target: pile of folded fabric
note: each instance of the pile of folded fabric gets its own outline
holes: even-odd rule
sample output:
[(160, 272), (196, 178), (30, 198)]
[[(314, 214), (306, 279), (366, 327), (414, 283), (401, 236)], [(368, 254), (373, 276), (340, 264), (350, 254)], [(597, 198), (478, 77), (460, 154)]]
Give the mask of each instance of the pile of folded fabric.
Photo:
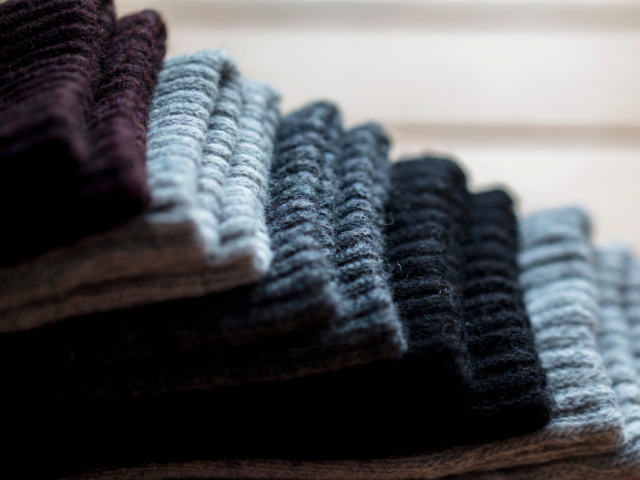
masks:
[(165, 60), (166, 29), (160, 15), (150, 10), (118, 19), (111, 0), (13, 0), (0, 4), (0, 158), (4, 169), (0, 181), (5, 230), (0, 239), (0, 402), (4, 412), (2, 478), (33, 479), (435, 479), (440, 477), (491, 479), (628, 479), (640, 477), (640, 264), (625, 245), (593, 248), (588, 214), (574, 206), (544, 211), (519, 219), (509, 194), (502, 190), (470, 192), (464, 171), (452, 159), (430, 156), (390, 163), (386, 130), (374, 122), (347, 129), (335, 104), (319, 101), (281, 117), (279, 93), (268, 84), (243, 77), (233, 57), (222, 51), (205, 51)]

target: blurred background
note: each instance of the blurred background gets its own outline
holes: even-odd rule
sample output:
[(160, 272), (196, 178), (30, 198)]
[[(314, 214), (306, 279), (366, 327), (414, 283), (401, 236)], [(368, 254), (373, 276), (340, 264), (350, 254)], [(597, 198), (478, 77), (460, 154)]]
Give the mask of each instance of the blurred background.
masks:
[(283, 93), (285, 113), (317, 98), (337, 101), (348, 125), (373, 119), (383, 123), (393, 137), (393, 159), (428, 151), (454, 155), (467, 169), (473, 189), (504, 185), (517, 197), (519, 210), (524, 213), (548, 206), (582, 204), (592, 212), (598, 242), (627, 238), (640, 250), (640, 0), (191, 0), (118, 0), (119, 14), (150, 7), (162, 12), (169, 26), (169, 57), (206, 48), (224, 48), (236, 56), (244, 75), (268, 80)]

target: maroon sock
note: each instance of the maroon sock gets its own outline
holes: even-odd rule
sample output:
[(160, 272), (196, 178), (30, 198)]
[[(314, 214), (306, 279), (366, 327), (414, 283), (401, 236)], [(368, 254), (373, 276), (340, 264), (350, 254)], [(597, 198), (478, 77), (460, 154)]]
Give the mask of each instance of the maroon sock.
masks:
[(6, 235), (0, 236), (0, 263), (12, 263), (31, 253), (47, 248), (48, 238), (58, 226), (55, 219), (63, 217), (80, 186), (80, 161), (88, 155), (85, 137), (86, 118), (92, 103), (91, 87), (99, 68), (99, 49), (109, 31), (99, 2), (79, 0), (17, 0), (0, 5), (0, 169), (0, 202)]
[(144, 143), (148, 106), (154, 81), (164, 53), (165, 31), (161, 20), (155, 13), (147, 12), (121, 20), (116, 25), (112, 0), (14, 0), (0, 6), (0, 202), (6, 235), (0, 236), (0, 265), (10, 264), (126, 220), (148, 203)]
[(99, 86), (95, 92), (95, 102), (89, 135), (91, 156), (82, 166), (83, 187), (80, 193), (80, 205), (84, 213), (82, 217), (93, 223), (93, 230), (104, 228), (104, 223), (114, 224), (139, 212), (150, 200), (146, 171), (146, 138), (149, 107), (154, 86), (165, 52), (166, 28), (161, 18), (155, 11), (145, 11), (121, 19), (117, 22), (115, 34), (104, 50)]

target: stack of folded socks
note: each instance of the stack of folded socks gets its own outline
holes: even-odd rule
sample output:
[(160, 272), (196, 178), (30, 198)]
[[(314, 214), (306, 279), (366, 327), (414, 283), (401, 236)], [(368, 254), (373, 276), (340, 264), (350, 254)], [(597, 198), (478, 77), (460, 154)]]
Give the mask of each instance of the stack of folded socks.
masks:
[(378, 126), (368, 125), (342, 133), (338, 111), (329, 104), (315, 104), (285, 119), (279, 131), (272, 178), (282, 177), (272, 194), (267, 216), (275, 250), (274, 261), (266, 276), (257, 283), (228, 292), (103, 314), (74, 318), (30, 332), (0, 336), (7, 358), (21, 358), (41, 380), (17, 390), (23, 398), (44, 395), (52, 401), (140, 396), (144, 394), (239, 384), (260, 380), (280, 380), (398, 355), (405, 347), (385, 275), (380, 228), (384, 187), (387, 141)]
[(8, 231), (0, 240), (0, 404), (9, 415), (2, 427), (11, 444), (3, 449), (2, 478), (47, 479), (395, 479), (478, 478), (483, 479), (634, 478), (640, 475), (640, 266), (629, 249), (619, 246), (593, 251), (588, 214), (575, 207), (543, 211), (518, 220), (511, 197), (503, 190), (470, 192), (464, 171), (452, 159), (430, 156), (390, 163), (388, 135), (376, 122), (346, 128), (336, 105), (317, 101), (281, 118), (279, 93), (269, 84), (244, 78), (232, 56), (222, 51), (204, 51), (164, 61), (166, 29), (158, 13), (146, 11), (117, 20), (111, 0), (11, 0), (0, 5), (0, 157), (4, 166), (0, 191)]
[(265, 274), (273, 257), (266, 229), (264, 209), (267, 198), (268, 175), (278, 114), (278, 94), (267, 85), (242, 79), (233, 60), (223, 52), (202, 52), (167, 61), (159, 76), (150, 110), (148, 149), (148, 181), (152, 199), (146, 211), (122, 226), (51, 251), (34, 259), (3, 270), (0, 274), (0, 331), (9, 332), (33, 328), (65, 318), (208, 293), (246, 284)]
[[(602, 281), (598, 282), (598, 275), (602, 275), (602, 260), (597, 272), (589, 236), (589, 221), (582, 211), (571, 208), (541, 212), (526, 218), (522, 225), (522, 237), (519, 258), (521, 269), (520, 281), (525, 293), (526, 308), (530, 315), (536, 347), (547, 376), (555, 404), (553, 417), (549, 424), (536, 432), (507, 439), (464, 445), (412, 455), (397, 455), (388, 457), (332, 460), (236, 459), (203, 459), (206, 452), (188, 449), (196, 454), (192, 460), (184, 461), (140, 463), (124, 468), (108, 468), (89, 473), (84, 478), (143, 478), (148, 479), (183, 478), (266, 478), (365, 479), (436, 478), (458, 474), (533, 464), (554, 465), (553, 460), (576, 457), (580, 460), (607, 457), (625, 448), (625, 443), (621, 443), (625, 414), (616, 401), (616, 378), (605, 362), (610, 362), (602, 348), (596, 349), (596, 325), (605, 325), (607, 300), (601, 300), (602, 312), (598, 302)], [(639, 291), (634, 288), (627, 295), (630, 315), (637, 314), (634, 303)], [(469, 475), (509, 475), (518, 468), (501, 472), (477, 473)], [(414, 438), (412, 425), (404, 425), (404, 435)], [(630, 283), (638, 282), (639, 270), (632, 270)], [(345, 428), (342, 435), (353, 434), (352, 430)], [(555, 478), (543, 472), (539, 478)], [(480, 194), (491, 198), (497, 193)]]

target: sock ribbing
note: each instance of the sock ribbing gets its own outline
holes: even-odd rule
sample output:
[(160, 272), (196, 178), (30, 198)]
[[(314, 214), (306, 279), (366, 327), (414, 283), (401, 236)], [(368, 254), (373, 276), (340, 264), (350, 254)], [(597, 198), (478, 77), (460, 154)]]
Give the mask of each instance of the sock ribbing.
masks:
[(481, 473), (498, 468), (507, 468), (577, 455), (586, 455), (613, 451), (619, 443), (623, 420), (612, 390), (604, 372), (602, 357), (596, 352), (594, 331), (599, 314), (596, 279), (589, 237), (589, 220), (581, 210), (569, 208), (541, 212), (525, 218), (521, 224), (519, 263), (521, 270), (520, 279), (525, 295), (525, 305), (530, 318), (537, 350), (556, 404), (552, 421), (540, 431), (508, 439), (473, 445), (464, 445), (437, 452), (377, 459), (357, 459), (334, 461), (307, 461), (230, 459), (167, 463), (160, 468), (156, 465), (141, 465), (134, 468), (103, 470), (87, 477), (93, 480), (115, 478), (119, 475), (142, 475), (148, 479), (184, 478), (196, 471), (211, 478), (252, 478), (375, 479), (437, 478), (476, 471)]
[(485, 480), (528, 479), (526, 480), (553, 478), (575, 480), (586, 478), (593, 479), (634, 479), (640, 472), (640, 387), (638, 371), (635, 364), (637, 353), (634, 347), (637, 338), (635, 334), (640, 306), (640, 266), (629, 250), (619, 245), (598, 250), (596, 257), (600, 308), (601, 314), (597, 329), (598, 350), (602, 356), (608, 377), (611, 382), (624, 422), (621, 444), (611, 453), (572, 458), (544, 464), (535, 464), (511, 470), (501, 470), (476, 476)]
[(486, 441), (498, 438), (506, 438), (532, 432), (546, 425), (552, 417), (553, 400), (546, 388), (546, 377), (537, 353), (529, 319), (525, 309), (522, 290), (518, 282), (519, 269), (517, 263), (518, 241), (517, 221), (513, 212), (513, 201), (502, 189), (472, 195), (469, 217), (469, 241), (465, 247), (464, 283), (465, 336), (467, 347), (467, 360), (472, 372), (467, 389), (469, 396), (463, 428), (468, 441)]
[[(98, 219), (102, 223), (117, 224), (122, 216), (129, 217), (141, 211), (150, 201), (146, 171), (146, 146), (148, 111), (155, 82), (165, 54), (166, 28), (161, 18), (155, 11), (145, 11), (121, 19), (116, 23), (114, 34), (101, 53), (102, 59), (99, 80), (94, 97), (95, 105), (90, 120), (89, 143), (91, 147), (91, 160), (82, 164), (83, 186), (80, 194), (83, 216), (93, 223)], [(100, 225), (96, 224), (91, 230), (100, 230)]]
[(264, 275), (272, 259), (272, 251), (265, 221), (264, 205), (267, 200), (267, 172), (271, 160), (275, 130), (278, 120), (279, 95), (267, 85), (242, 80), (232, 59), (223, 52), (202, 52), (168, 61), (158, 77), (150, 118), (147, 172), (153, 199), (149, 210), (126, 225), (84, 240), (21, 265), (1, 271), (0, 328), (5, 331), (28, 329), (65, 318), (186, 297), (199, 296), (249, 283)]
[(18, 233), (4, 239), (0, 264), (11, 265), (121, 223), (142, 210), (149, 202), (144, 164), (147, 111), (151, 93), (164, 51), (165, 31), (161, 20), (154, 12), (144, 12), (116, 23), (113, 5), (109, 0), (77, 0), (65, 2), (41, 1), (13, 1), (2, 5), (4, 47), (0, 52), (3, 73), (0, 77), (0, 155), (8, 169), (3, 177), (11, 180), (2, 187), (2, 193), (20, 206), (6, 213), (5, 220)]

